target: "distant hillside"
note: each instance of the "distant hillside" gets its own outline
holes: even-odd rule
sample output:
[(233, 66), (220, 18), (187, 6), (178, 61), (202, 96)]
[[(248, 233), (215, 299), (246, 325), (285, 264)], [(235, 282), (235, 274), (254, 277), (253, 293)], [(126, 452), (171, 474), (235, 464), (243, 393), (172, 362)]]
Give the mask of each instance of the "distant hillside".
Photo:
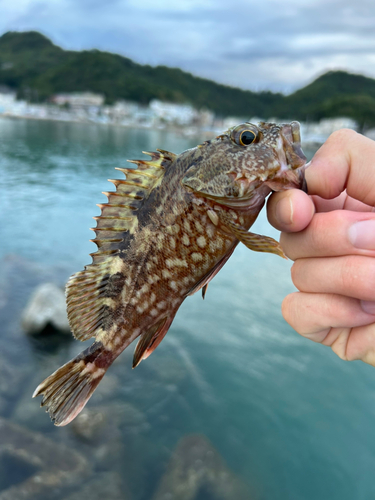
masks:
[(127, 99), (147, 104), (153, 98), (174, 102), (187, 102), (197, 108), (205, 107), (222, 116), (234, 115), (241, 116), (279, 117), (283, 119), (314, 120), (326, 117), (347, 116), (357, 120), (362, 127), (375, 126), (375, 80), (359, 75), (355, 75), (340, 71), (326, 73), (307, 86), (288, 96), (269, 92), (253, 92), (218, 84), (212, 81), (194, 76), (179, 69), (161, 66), (153, 67), (136, 63), (126, 57), (96, 50), (78, 52), (74, 51), (66, 51), (54, 45), (49, 39), (37, 32), (9, 32), (0, 37), (0, 85), (5, 84), (17, 90), (19, 96), (32, 100), (44, 101), (57, 92), (90, 91), (104, 94), (108, 103), (121, 99)]
[(362, 126), (374, 126), (375, 122), (375, 80), (361, 75), (352, 74), (342, 71), (330, 71), (323, 75), (307, 86), (284, 98), (283, 107), (289, 113), (281, 115), (287, 117), (298, 116), (302, 120), (318, 120), (322, 118), (329, 117), (345, 116), (353, 118)]
[(58, 92), (84, 91), (89, 90), (104, 94), (108, 103), (118, 99), (128, 99), (147, 104), (153, 98), (174, 102), (188, 102), (198, 108), (205, 107), (220, 115), (235, 115), (261, 114), (282, 100), (282, 95), (269, 92), (256, 93), (221, 85), (209, 80), (197, 77), (177, 69), (160, 66), (154, 67), (138, 64), (125, 57), (96, 50), (78, 52), (62, 50), (45, 37), (37, 32), (9, 32), (0, 37), (0, 84), (5, 84), (17, 90), (20, 96), (43, 100)]

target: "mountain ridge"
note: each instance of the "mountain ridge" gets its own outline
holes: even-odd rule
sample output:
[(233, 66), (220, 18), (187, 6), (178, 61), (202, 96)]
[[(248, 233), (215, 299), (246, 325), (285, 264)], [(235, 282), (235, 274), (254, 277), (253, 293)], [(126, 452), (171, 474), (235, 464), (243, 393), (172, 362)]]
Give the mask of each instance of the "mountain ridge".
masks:
[(61, 92), (90, 91), (104, 94), (107, 104), (123, 98), (145, 104), (156, 98), (165, 101), (181, 103), (186, 102), (197, 108), (208, 108), (218, 115), (257, 116), (268, 118), (275, 116), (283, 119), (312, 120), (342, 116), (347, 116), (356, 120), (362, 129), (375, 126), (375, 79), (342, 71), (328, 71), (304, 87), (288, 95), (268, 91), (256, 92), (228, 86), (191, 74), (180, 69), (163, 66), (142, 65), (126, 57), (97, 49), (78, 51), (64, 50), (56, 45), (44, 35), (34, 31), (27, 32), (7, 32), (0, 37), (0, 85), (6, 85), (17, 91), (18, 96), (31, 100), (46, 101), (54, 94)]

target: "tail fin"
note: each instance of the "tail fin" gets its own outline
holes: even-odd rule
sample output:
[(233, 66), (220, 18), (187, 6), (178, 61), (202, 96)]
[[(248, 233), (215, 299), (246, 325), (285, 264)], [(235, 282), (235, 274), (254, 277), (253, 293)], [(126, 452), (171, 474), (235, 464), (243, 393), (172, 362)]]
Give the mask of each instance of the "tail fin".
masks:
[(101, 342), (96, 342), (72, 360), (64, 365), (42, 382), (36, 389), (33, 396), (44, 395), (41, 406), (46, 406), (46, 410), (56, 426), (62, 426), (66, 425), (74, 419), (84, 407), (88, 401), (104, 375), (107, 369), (113, 360), (110, 351), (106, 350)]

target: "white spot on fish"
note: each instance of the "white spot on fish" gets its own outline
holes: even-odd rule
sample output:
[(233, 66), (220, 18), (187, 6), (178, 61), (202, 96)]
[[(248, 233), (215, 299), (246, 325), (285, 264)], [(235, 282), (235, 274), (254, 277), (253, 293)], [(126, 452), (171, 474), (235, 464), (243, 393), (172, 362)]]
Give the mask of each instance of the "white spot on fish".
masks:
[(188, 236), (185, 232), (182, 237), (182, 242), (185, 246), (189, 246), (190, 245), (190, 241)]
[(170, 247), (174, 250), (176, 247), (176, 242), (175, 238), (171, 237), (170, 237), (169, 241)]
[(196, 252), (193, 252), (191, 255), (192, 260), (195, 262), (203, 261), (202, 260), (203, 258), (201, 254)]
[(190, 224), (188, 220), (184, 220), (184, 226), (185, 230), (189, 233), (191, 233), (191, 228)]
[(136, 292), (136, 296), (139, 297), (145, 293), (147, 293), (148, 292), (150, 287), (149, 288), (149, 284), (144, 284), (141, 289), (140, 289)]
[(209, 210), (208, 209), (207, 214), (214, 225), (217, 226), (219, 222), (219, 220), (218, 216), (216, 212), (212, 210)]
[(206, 227), (206, 232), (209, 238), (213, 238), (215, 234), (215, 228), (212, 224), (208, 224)]
[(196, 241), (197, 241), (197, 243), (200, 248), (205, 248), (206, 244), (206, 240), (204, 236), (199, 236), (201, 237), (198, 237)]
[(162, 273), (163, 278), (170, 278), (172, 276), (169, 270), (165, 269), (164, 270), (163, 268)]
[(105, 372), (106, 371), (102, 368), (98, 368), (95, 364), (91, 362), (86, 364), (85, 368), (81, 371), (81, 376), (87, 375), (85, 374), (90, 373), (90, 377), (91, 379), (95, 379), (102, 376)]
[(113, 309), (115, 308), (116, 304), (114, 300), (110, 298), (107, 297), (102, 299), (103, 304)]
[(209, 250), (211, 253), (215, 253), (216, 252), (218, 248), (217, 244), (215, 240), (211, 240), (209, 243)]
[(165, 263), (168, 268), (179, 267), (187, 267), (187, 263), (185, 259), (173, 258), (169, 258), (171, 259), (166, 259)]
[(200, 222), (199, 221), (195, 221), (195, 226), (198, 232), (203, 233), (204, 231), (204, 230)]
[(110, 274), (116, 274), (122, 271), (122, 270), (124, 266), (124, 262), (121, 258), (117, 256), (118, 257), (113, 258), (110, 269)]
[(137, 312), (141, 314), (142, 313), (148, 308), (148, 304), (149, 303), (145, 302), (144, 303), (136, 307)]
[(171, 281), (170, 283), (169, 281), (169, 286), (172, 290), (177, 291), (178, 289), (178, 287), (176, 281)]

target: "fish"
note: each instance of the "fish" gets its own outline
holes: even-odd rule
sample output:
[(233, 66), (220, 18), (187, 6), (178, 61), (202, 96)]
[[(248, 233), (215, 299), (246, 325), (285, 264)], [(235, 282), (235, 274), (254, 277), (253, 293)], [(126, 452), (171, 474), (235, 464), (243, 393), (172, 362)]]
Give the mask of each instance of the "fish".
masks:
[(66, 286), (67, 313), (72, 332), (77, 340), (84, 341), (93, 338), (93, 344), (52, 374), (37, 387), (32, 397), (43, 395), (42, 404), (56, 426), (64, 426), (73, 420), (84, 407), (112, 363), (132, 342), (139, 338), (133, 356), (133, 369), (157, 348), (167, 333), (182, 302), (189, 296), (201, 290), (204, 299), (208, 284), (226, 263), (240, 242), (253, 251), (272, 253), (286, 258), (279, 243), (272, 238), (249, 232), (270, 192), (294, 188), (307, 190), (305, 178), (306, 158), (301, 147), (300, 126), (298, 122), (283, 124), (245, 122), (229, 129), (220, 135), (178, 155), (159, 149), (155, 152), (143, 152), (151, 158), (147, 160), (129, 160), (135, 167), (117, 169), (125, 174), (125, 178), (112, 180), (116, 191), (105, 192), (109, 202), (99, 205), (102, 214), (96, 218), (95, 239), (97, 251), (92, 254), (92, 263), (71, 276)]

